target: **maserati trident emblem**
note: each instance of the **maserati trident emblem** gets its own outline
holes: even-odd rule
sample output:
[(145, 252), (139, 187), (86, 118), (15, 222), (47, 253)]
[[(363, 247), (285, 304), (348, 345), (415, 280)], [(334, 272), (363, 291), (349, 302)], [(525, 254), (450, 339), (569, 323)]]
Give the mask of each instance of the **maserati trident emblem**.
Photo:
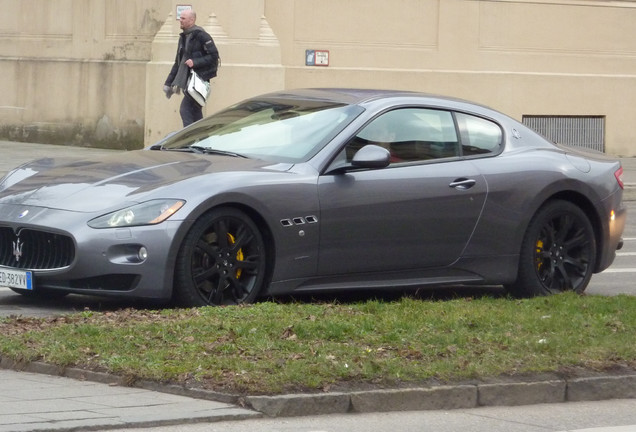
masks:
[(16, 241), (13, 242), (13, 254), (16, 258), (16, 262), (20, 262), (19, 261), (22, 255), (22, 250), (24, 243), (19, 240), (21, 239), (17, 238), (16, 237)]

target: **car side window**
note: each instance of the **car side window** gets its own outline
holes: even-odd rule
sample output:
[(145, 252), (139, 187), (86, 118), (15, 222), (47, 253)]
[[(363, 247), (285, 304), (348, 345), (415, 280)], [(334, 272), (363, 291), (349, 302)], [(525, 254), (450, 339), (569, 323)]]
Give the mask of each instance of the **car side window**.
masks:
[(419, 108), (403, 108), (394, 110), (381, 114), (369, 123), (347, 144), (346, 150), (347, 162), (351, 161), (356, 151), (368, 144), (374, 144), (386, 148), (391, 154), (391, 163), (419, 161), (459, 156), (459, 144), (452, 114), (448, 111)]
[(503, 136), (501, 128), (494, 122), (478, 117), (462, 113), (456, 113), (457, 120), (462, 142), (462, 156), (485, 155), (498, 153), (501, 149)]

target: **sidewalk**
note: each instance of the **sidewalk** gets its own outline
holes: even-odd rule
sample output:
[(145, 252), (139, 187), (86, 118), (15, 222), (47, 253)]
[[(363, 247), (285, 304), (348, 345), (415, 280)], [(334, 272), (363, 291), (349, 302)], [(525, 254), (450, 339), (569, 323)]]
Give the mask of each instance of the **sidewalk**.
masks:
[[(0, 362), (0, 432), (103, 430), (118, 428), (134, 428), (258, 418), (263, 416), (284, 417), (333, 414), (468, 409), (489, 406), (515, 406), (615, 399), (636, 399), (636, 372), (627, 370), (611, 375), (593, 375), (564, 379), (552, 374), (545, 374), (524, 380), (504, 379), (416, 388), (268, 396), (248, 396), (239, 402), (220, 402), (212, 399), (227, 399), (233, 396), (147, 382), (138, 383), (137, 387), (123, 386), (123, 379), (105, 374), (72, 369), (61, 371), (44, 364), (34, 363), (26, 366), (27, 372), (3, 369), (10, 362)], [(242, 408), (241, 404), (253, 409)], [(59, 376), (60, 371), (67, 376)]]
[(241, 408), (231, 404), (192, 398), (136, 388), (116, 386), (93, 382), (40, 374), (0, 369), (0, 431), (39, 431), (100, 430), (129, 427), (149, 427), (163, 425), (230, 420), (239, 420), (262, 416), (257, 412)]

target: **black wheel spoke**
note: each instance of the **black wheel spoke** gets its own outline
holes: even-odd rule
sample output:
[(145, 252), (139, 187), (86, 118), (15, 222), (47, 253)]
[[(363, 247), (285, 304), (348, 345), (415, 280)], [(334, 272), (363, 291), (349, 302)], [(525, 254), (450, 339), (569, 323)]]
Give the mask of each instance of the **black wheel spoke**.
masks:
[(574, 223), (574, 221), (571, 215), (564, 215), (559, 218), (557, 223), (558, 227), (558, 231), (555, 234), (555, 241), (562, 244), (564, 243)]
[(232, 251), (235, 252), (245, 247), (252, 242), (254, 238), (252, 233), (247, 230), (245, 226), (241, 226), (237, 231), (234, 245), (232, 247)]
[(555, 276), (554, 285), (550, 288), (557, 290), (567, 290), (572, 289), (572, 280), (570, 275), (567, 271), (562, 263), (556, 265), (555, 272)]
[(201, 254), (206, 254), (210, 256), (214, 256), (215, 255), (218, 248), (204, 240), (205, 239), (199, 239), (196, 246), (199, 250), (200, 255)]
[(245, 295), (250, 293), (249, 292), (248, 286), (237, 279), (233, 279), (231, 284), (232, 288), (231, 291), (233, 295), (235, 300), (239, 300), (245, 296)]
[(228, 221), (224, 219), (220, 220), (214, 224), (214, 231), (217, 235), (217, 240), (221, 249), (225, 249), (228, 247), (229, 243), (228, 235), (229, 231), (228, 225)]
[(558, 230), (556, 229), (554, 225), (554, 221), (551, 221), (546, 224), (545, 230), (546, 246), (552, 245), (556, 242), (556, 238), (558, 234)]
[(546, 266), (546, 268), (543, 274), (542, 280), (544, 285), (550, 287), (553, 285), (554, 281), (555, 274), (555, 270), (554, 266), (550, 261)]
[(587, 268), (589, 264), (587, 261), (580, 259), (576, 259), (571, 257), (567, 257), (564, 261), (564, 265), (573, 270), (577, 275), (582, 276), (584, 275)]
[(589, 241), (589, 240), (582, 229), (580, 229), (570, 238), (566, 240), (564, 244), (567, 249), (570, 250), (574, 248), (584, 247)]
[(257, 256), (252, 256), (245, 259), (237, 262), (237, 264), (238, 268), (244, 271), (254, 272), (258, 267), (259, 267), (260, 263)]
[(208, 300), (208, 304), (212, 304), (219, 305), (223, 303), (223, 295), (226, 284), (224, 278), (219, 278), (217, 283), (214, 288), (210, 293)]

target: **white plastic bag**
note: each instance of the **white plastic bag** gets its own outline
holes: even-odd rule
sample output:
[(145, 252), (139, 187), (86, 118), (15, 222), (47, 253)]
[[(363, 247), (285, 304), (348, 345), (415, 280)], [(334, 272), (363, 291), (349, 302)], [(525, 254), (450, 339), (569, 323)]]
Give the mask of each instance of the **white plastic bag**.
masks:
[(187, 90), (188, 94), (198, 102), (201, 106), (205, 105), (210, 93), (210, 84), (208, 81), (204, 81), (192, 68), (190, 74), (187, 85)]

